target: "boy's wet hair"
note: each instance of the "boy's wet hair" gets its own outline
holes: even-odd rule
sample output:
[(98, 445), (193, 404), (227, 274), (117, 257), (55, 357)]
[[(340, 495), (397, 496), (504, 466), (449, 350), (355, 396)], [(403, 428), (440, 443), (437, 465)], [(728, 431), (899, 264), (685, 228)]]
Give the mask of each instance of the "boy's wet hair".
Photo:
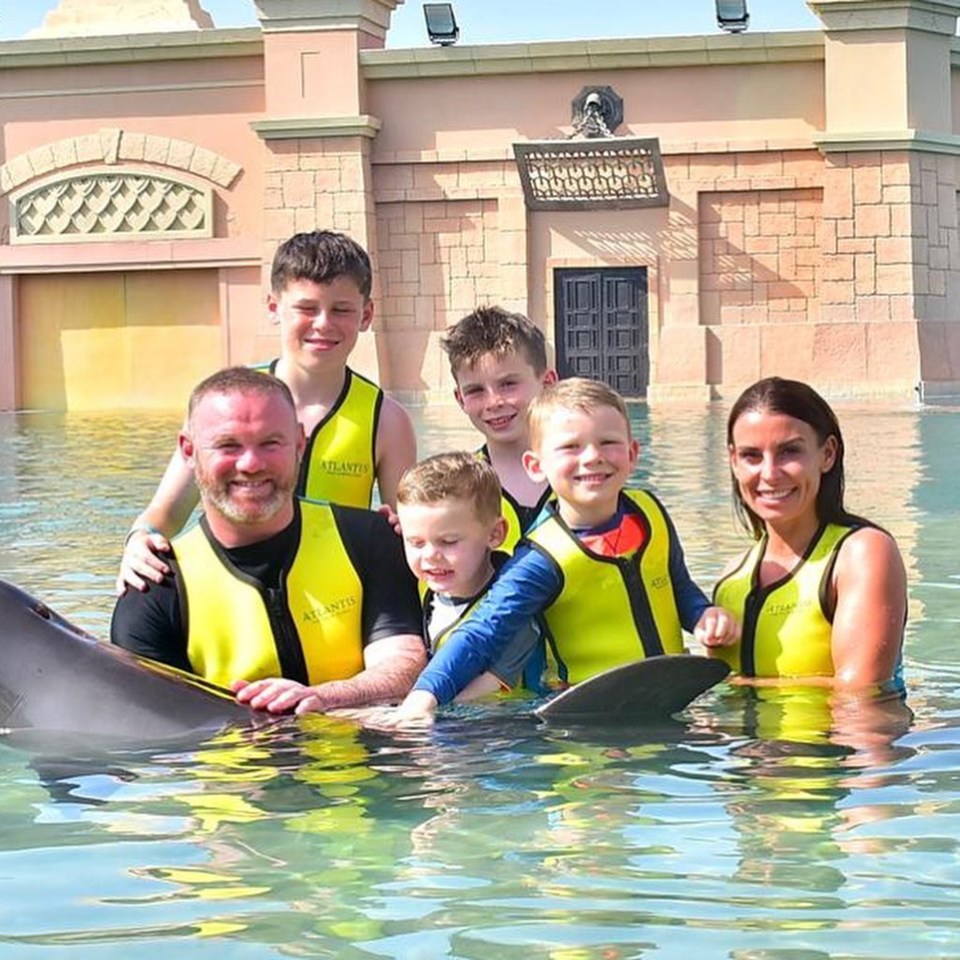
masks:
[(292, 282), (299, 280), (309, 280), (319, 284), (328, 284), (337, 279), (346, 276), (353, 280), (364, 298), (370, 298), (372, 286), (372, 269), (369, 256), (362, 246), (345, 234), (322, 230), (297, 233), (280, 245), (275, 254), (271, 270), (271, 288), (274, 294), (279, 294)]
[(250, 367), (234, 366), (222, 369), (207, 377), (193, 388), (189, 397), (187, 415), (189, 420), (200, 401), (210, 394), (252, 393), (264, 396), (278, 395), (290, 408), (296, 420), (297, 414), (295, 401), (287, 384), (270, 374)]
[(455, 380), (460, 370), (473, 365), (484, 355), (490, 353), (500, 357), (512, 353), (520, 354), (532, 368), (538, 377), (542, 377), (548, 369), (545, 335), (524, 314), (509, 312), (498, 306), (486, 306), (478, 308), (450, 327), (440, 342), (449, 359), (452, 374)]
[(631, 435), (630, 419), (624, 400), (614, 389), (601, 382), (574, 376), (546, 386), (531, 402), (527, 413), (529, 433), (529, 442), (532, 448), (537, 448), (542, 438), (544, 425), (552, 413), (558, 410), (574, 410), (590, 414), (599, 408), (610, 407), (620, 413), (626, 423), (628, 439)]
[(501, 515), (501, 486), (499, 478), (492, 466), (475, 454), (466, 452), (450, 452), (432, 456), (421, 461), (406, 471), (401, 478), (397, 492), (397, 503), (405, 505), (431, 505), (446, 499), (456, 499), (471, 502), (476, 517), (483, 523), (491, 523)]

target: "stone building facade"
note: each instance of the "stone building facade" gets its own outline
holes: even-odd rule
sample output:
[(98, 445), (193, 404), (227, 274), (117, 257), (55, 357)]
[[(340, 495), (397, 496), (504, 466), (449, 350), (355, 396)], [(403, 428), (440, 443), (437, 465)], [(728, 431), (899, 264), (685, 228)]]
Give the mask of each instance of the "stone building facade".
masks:
[[(497, 303), (526, 313), (542, 326), (566, 371), (587, 370), (649, 400), (726, 398), (759, 376), (776, 373), (808, 380), (832, 396), (923, 398), (960, 393), (960, 236), (958, 232), (960, 88), (959, 0), (809, 0), (823, 31), (389, 50), (383, 46), (396, 0), (254, 0), (260, 27), (224, 30), (210, 27), (197, 0), (118, 2), (118, 22), (85, 22), (81, 0), (64, 0), (38, 37), (0, 43), (0, 408), (178, 407), (196, 379), (220, 365), (272, 357), (277, 342), (264, 308), (266, 269), (277, 243), (295, 231), (323, 227), (349, 232), (370, 250), (376, 269), (374, 329), (358, 345), (356, 366), (408, 401), (449, 397), (452, 385), (438, 341), (445, 328), (480, 303)], [(514, 145), (578, 141), (572, 104), (583, 91), (608, 87), (622, 103), (623, 116), (610, 141), (657, 138), (666, 188), (663, 205), (629, 207), (600, 201), (566, 209), (539, 209), (524, 191)]]

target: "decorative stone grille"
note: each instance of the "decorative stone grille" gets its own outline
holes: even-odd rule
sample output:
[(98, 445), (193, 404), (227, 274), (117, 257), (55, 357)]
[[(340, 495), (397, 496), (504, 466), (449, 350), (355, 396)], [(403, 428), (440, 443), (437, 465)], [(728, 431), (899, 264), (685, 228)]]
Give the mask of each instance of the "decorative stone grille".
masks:
[(528, 207), (533, 210), (620, 209), (651, 206), (663, 206), (669, 203), (658, 138), (621, 138), (605, 137), (587, 140), (546, 141), (514, 144), (514, 151)]
[(59, 178), (11, 195), (13, 207), (11, 243), (89, 241), (135, 236), (164, 238), (212, 237), (212, 196), (210, 191), (179, 181), (159, 176), (110, 168), (106, 170), (86, 170), (81, 174)]

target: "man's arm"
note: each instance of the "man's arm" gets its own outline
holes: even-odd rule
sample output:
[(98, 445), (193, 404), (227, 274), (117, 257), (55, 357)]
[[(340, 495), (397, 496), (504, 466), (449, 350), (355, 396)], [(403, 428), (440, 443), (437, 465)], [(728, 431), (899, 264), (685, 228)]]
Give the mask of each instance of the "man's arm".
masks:
[(281, 713), (294, 709), (298, 715), (309, 712), (400, 701), (408, 693), (414, 680), (426, 662), (426, 652), (422, 639), (417, 635), (401, 635), (372, 642), (364, 650), (364, 670), (352, 678), (308, 686), (278, 677), (250, 682), (238, 681), (231, 686), (239, 701), (255, 708)]

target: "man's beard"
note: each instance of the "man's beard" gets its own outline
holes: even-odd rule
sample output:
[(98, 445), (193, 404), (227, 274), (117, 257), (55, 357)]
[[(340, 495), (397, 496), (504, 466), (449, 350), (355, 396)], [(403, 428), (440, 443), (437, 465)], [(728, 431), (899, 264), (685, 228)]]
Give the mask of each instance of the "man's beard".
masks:
[(214, 481), (198, 463), (196, 469), (196, 481), (203, 503), (216, 511), (229, 521), (240, 524), (252, 524), (265, 523), (272, 519), (292, 502), (296, 479), (291, 478), (286, 482), (276, 476), (269, 478), (273, 483), (272, 491), (266, 496), (255, 500), (235, 498), (231, 493), (231, 484)]

